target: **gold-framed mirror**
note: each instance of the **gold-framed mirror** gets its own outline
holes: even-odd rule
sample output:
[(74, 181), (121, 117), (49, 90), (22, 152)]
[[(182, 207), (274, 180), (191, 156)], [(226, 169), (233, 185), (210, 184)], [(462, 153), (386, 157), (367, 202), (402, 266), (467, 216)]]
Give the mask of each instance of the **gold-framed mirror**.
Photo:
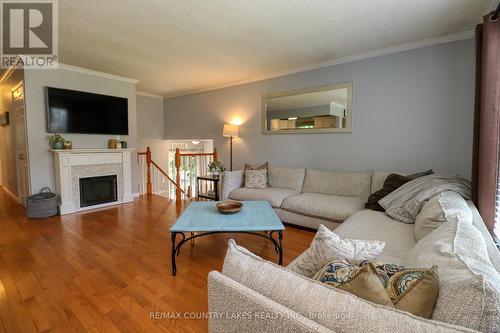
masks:
[(353, 86), (352, 82), (348, 82), (279, 93), (267, 94), (262, 97), (262, 128), (264, 134), (325, 133), (345, 133), (352, 132), (352, 106)]

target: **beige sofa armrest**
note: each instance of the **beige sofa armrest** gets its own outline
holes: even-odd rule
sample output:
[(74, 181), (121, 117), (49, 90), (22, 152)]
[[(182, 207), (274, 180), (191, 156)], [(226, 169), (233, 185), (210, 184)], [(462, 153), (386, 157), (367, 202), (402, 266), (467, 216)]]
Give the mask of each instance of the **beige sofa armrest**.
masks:
[(226, 171), (222, 174), (221, 179), (221, 200), (226, 200), (228, 197), (230, 192), (234, 190), (243, 186), (243, 174), (244, 176), (243, 170), (238, 170), (236, 171)]
[(248, 288), (227, 277), (216, 271), (211, 271), (208, 276), (208, 298), (209, 320), (208, 327), (210, 333), (223, 332), (271, 332), (275, 333), (302, 332), (318, 332), (331, 333), (332, 331), (309, 319), (271, 300)]

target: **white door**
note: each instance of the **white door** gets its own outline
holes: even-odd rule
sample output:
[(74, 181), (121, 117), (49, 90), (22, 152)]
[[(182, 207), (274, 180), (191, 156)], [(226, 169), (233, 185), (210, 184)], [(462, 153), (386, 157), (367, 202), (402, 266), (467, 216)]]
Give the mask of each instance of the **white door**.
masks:
[(26, 120), (24, 98), (24, 88), (21, 81), (21, 83), (17, 85), (12, 94), (13, 102), (13, 108), (16, 137), (16, 161), (17, 169), (18, 191), (19, 202), (24, 206), (26, 205), (26, 199), (30, 194), (29, 167), (28, 148), (27, 143)]

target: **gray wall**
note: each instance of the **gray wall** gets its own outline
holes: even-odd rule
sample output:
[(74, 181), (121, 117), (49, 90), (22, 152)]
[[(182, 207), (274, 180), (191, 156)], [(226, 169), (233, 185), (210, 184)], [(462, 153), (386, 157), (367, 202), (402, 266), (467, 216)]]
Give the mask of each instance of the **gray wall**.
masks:
[(12, 96), (11, 89), (23, 80), (23, 69), (15, 69), (10, 75), (1, 85), (0, 100), (0, 113), (8, 111), (10, 116), (10, 125), (5, 127), (0, 127), (0, 177), (1, 181), (0, 184), (6, 187), (9, 191), (17, 196), (18, 190), (16, 163), (15, 124), (15, 116), (12, 104)]
[[(31, 186), (33, 192), (37, 192), (41, 187), (48, 186), (55, 189), (54, 166), (53, 157), (49, 150), (47, 138), (51, 134), (47, 133), (45, 88), (49, 87), (63, 88), (122, 97), (128, 98), (129, 135), (121, 137), (128, 142), (130, 148), (137, 148), (136, 99), (135, 84), (126, 82), (68, 70), (62, 68), (53, 70), (26, 70), (25, 77), (27, 120)], [(62, 134), (65, 139), (73, 141), (73, 148), (107, 148), (107, 141), (115, 136), (109, 135)], [(136, 163), (132, 163), (132, 191), (137, 193)], [(132, 160), (135, 161), (135, 153)]]
[(137, 134), (139, 138), (164, 139), (164, 114), (163, 110), (164, 106), (163, 99), (149, 96), (138, 95), (136, 96), (137, 122)]
[[(273, 164), (308, 167), (327, 170), (390, 170), (411, 171), (432, 168), (439, 172), (454, 172), (469, 177), (471, 169), (474, 86), (474, 39), (465, 40), (397, 53), (261, 81), (208, 92), (165, 99), (165, 139), (214, 139), (222, 160), (228, 162), (228, 140), (222, 137), (223, 124), (237, 117), (243, 121), (240, 131), (241, 137), (234, 142), (234, 166), (239, 169), (246, 162), (258, 162), (269, 161)], [(262, 135), (261, 130), (261, 98), (262, 94), (279, 92), (347, 81), (353, 81), (353, 133), (336, 134)]]
[(137, 95), (136, 99), (137, 103), (137, 117), (138, 139), (138, 150), (144, 152), (149, 145), (152, 152), (152, 158), (163, 170), (167, 171), (168, 167), (168, 141), (164, 140), (164, 107), (163, 98), (159, 98), (147, 96)]

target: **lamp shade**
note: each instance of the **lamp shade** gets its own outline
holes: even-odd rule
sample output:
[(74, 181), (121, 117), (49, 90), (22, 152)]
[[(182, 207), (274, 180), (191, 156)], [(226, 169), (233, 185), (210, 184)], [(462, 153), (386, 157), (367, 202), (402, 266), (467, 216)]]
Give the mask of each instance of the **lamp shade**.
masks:
[(223, 136), (226, 137), (239, 137), (239, 127), (238, 125), (228, 124), (224, 124), (223, 132)]

